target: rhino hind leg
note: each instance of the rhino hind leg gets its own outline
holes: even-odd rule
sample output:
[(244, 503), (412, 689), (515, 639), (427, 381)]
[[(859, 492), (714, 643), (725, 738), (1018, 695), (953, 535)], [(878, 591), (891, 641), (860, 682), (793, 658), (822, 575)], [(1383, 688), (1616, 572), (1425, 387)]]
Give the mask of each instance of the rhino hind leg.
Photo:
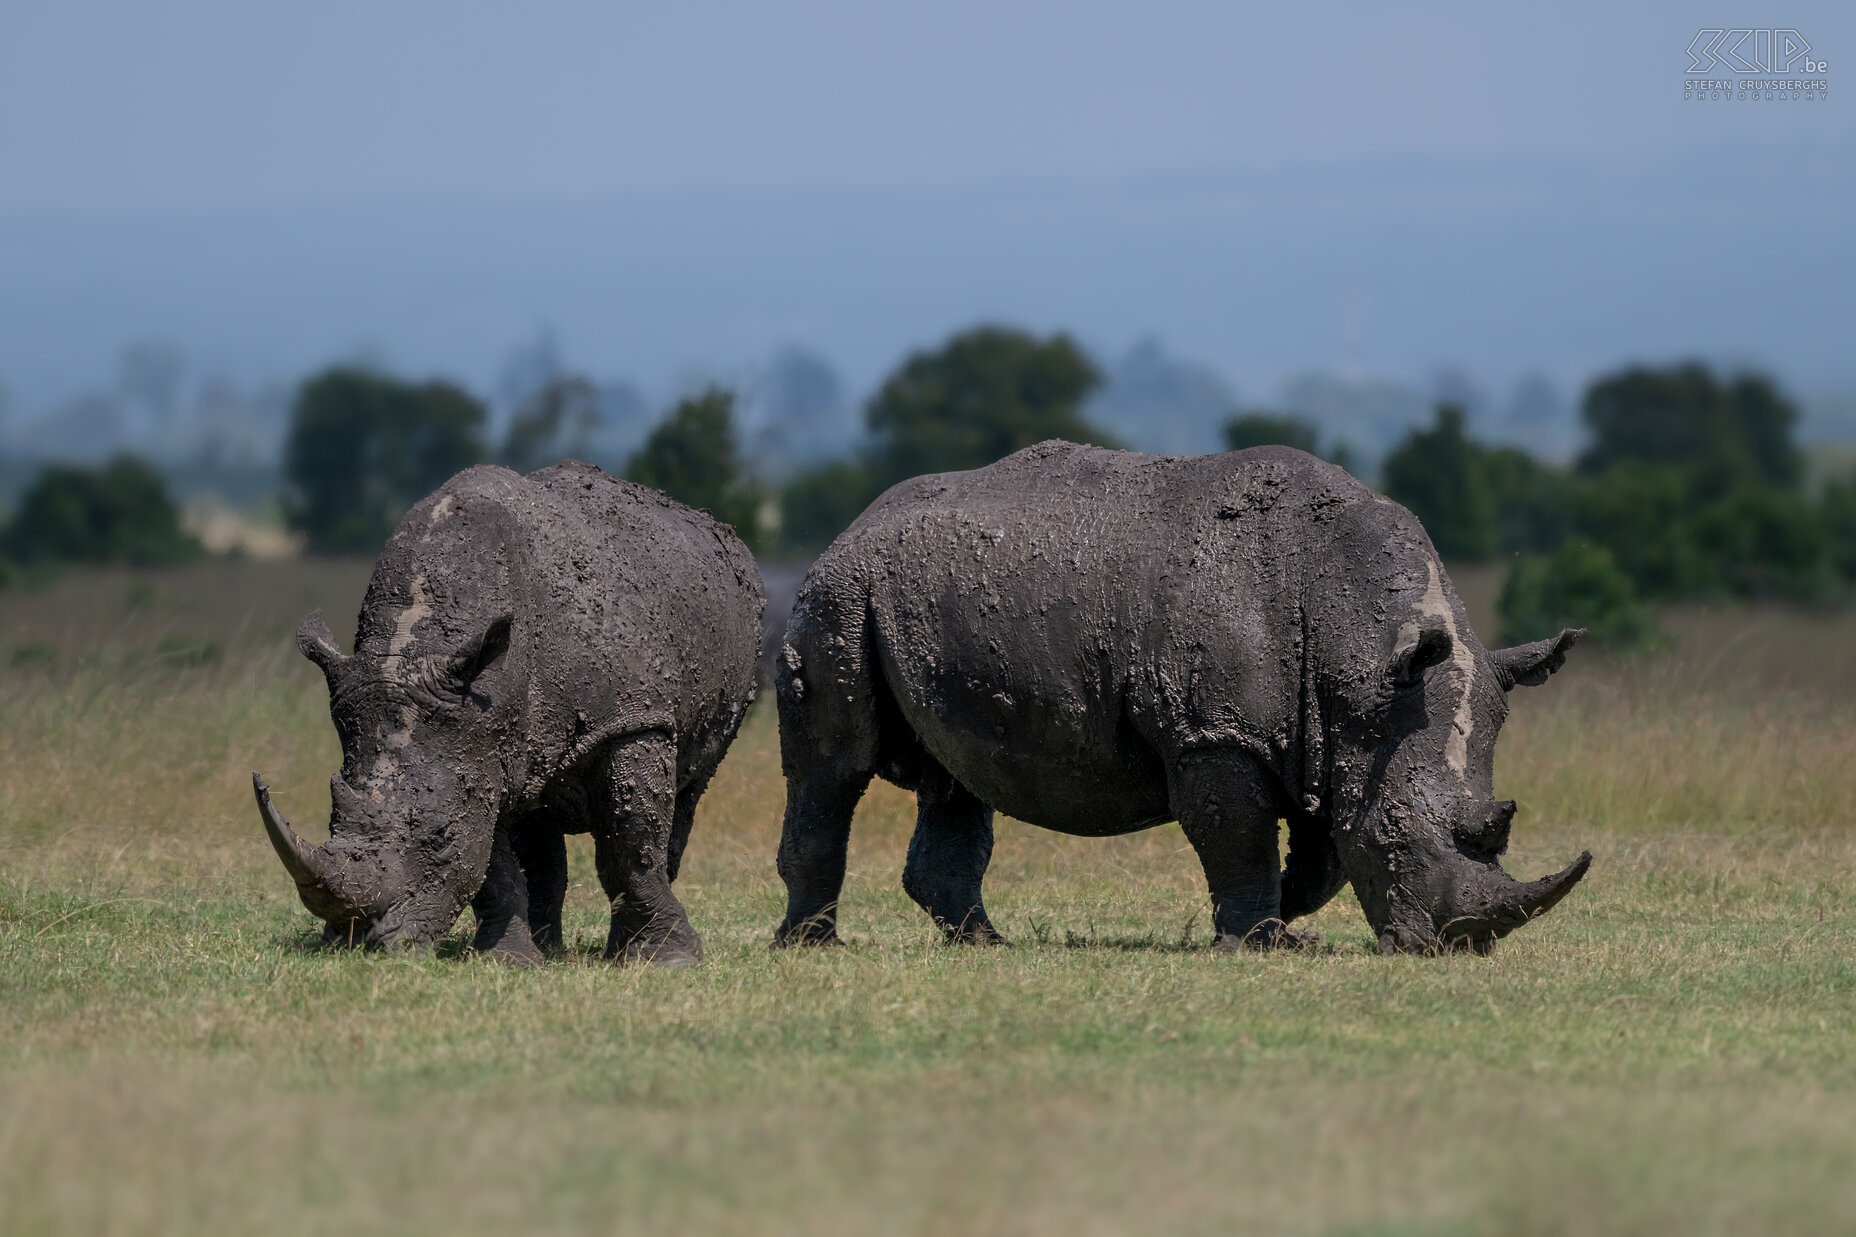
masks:
[(945, 771), (937, 766), (924, 771), (917, 786), (918, 822), (909, 847), (903, 878), (905, 892), (932, 917), (951, 942), (987, 944), (1008, 943), (990, 922), (983, 905), (981, 885), (993, 850), (993, 811)]
[(861, 611), (844, 613), (835, 594), (801, 597), (775, 672), (782, 765), (787, 785), (787, 800), (776, 866), (788, 892), (787, 911), (774, 933), (773, 947), (838, 944), (837, 909), (845, 874), (848, 842), (854, 810), (881, 764), (879, 686)]
[(682, 861), (693, 827), (696, 808), (715, 770), (711, 766), (676, 794), (672, 829), (669, 839), (667, 859), (667, 878), (673, 885), (678, 878)]
[(595, 789), (592, 827), (598, 876), (613, 909), (606, 958), (675, 967), (697, 965), (703, 958), (702, 943), (670, 887), (669, 862), (676, 812), (676, 747), (671, 737), (661, 732), (649, 732), (617, 740), (603, 761)]
[(564, 943), (562, 919), (568, 876), (565, 836), (559, 829), (539, 823), (516, 831), (513, 837), (513, 847), (527, 887), (527, 921), (534, 944), (543, 951), (558, 950)]
[(1220, 950), (1301, 944), (1301, 935), (1285, 931), (1282, 872), (1279, 867), (1278, 836), (1281, 802), (1274, 780), (1251, 756), (1230, 749), (1192, 752), (1175, 760), (1169, 770), (1169, 794), (1174, 812), (1203, 866), (1212, 900), (1216, 945)]
[(544, 960), (532, 937), (529, 922), (529, 901), (527, 884), (508, 829), (499, 826), (495, 833), (489, 867), (484, 881), (471, 903), (479, 925), (471, 947), (478, 953), (517, 966), (531, 966)]
[(787, 774), (787, 803), (776, 867), (788, 891), (788, 908), (774, 935), (773, 947), (838, 944), (837, 911), (846, 869), (848, 842), (854, 811), (874, 773), (854, 766), (826, 763), (803, 772)]

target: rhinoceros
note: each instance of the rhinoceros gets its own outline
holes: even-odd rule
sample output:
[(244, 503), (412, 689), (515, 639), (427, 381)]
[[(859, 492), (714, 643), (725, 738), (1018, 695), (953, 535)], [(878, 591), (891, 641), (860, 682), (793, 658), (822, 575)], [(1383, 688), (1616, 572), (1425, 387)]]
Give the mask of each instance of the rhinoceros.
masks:
[(729, 527), (649, 489), (570, 461), (524, 476), (497, 466), (462, 471), (407, 513), (380, 555), (365, 597), (352, 654), (343, 655), (318, 610), (299, 627), (297, 645), (325, 673), (343, 752), (341, 772), (331, 780), (330, 840), (310, 846), (277, 811), (262, 777), (252, 775), (263, 824), (306, 907), (326, 922), (325, 944), (425, 945), (446, 933), (467, 901), (477, 913), (475, 948), (518, 963), (559, 942), (567, 875), (564, 834), (592, 833), (599, 879), (613, 906), (606, 956), (684, 966), (701, 960), (702, 943), (672, 891), (699, 799), (753, 699), (763, 594), (756, 562)]
[[(798, 595), (775, 673), (787, 807), (777, 861), (789, 898), (775, 944), (833, 942), (852, 810), (875, 774), (917, 794), (918, 818), (902, 876), (905, 890), (953, 940), (1000, 941), (981, 900), (995, 812), (1073, 835), (1114, 836), (1177, 819), (1205, 869), (1219, 947), (1292, 945), (1311, 937), (1287, 924), (1320, 908), (1349, 881), (1384, 951), (1488, 950), (1495, 940), (1556, 904), (1589, 868), (1589, 851), (1560, 873), (1522, 884), (1500, 867), (1516, 805), (1493, 797), (1493, 749), (1514, 685), (1538, 685), (1561, 666), (1580, 629), (1514, 648), (1485, 650), (1419, 520), (1340, 469), (1292, 448), (1266, 447), (1203, 457), (1152, 456), (1049, 441), (977, 470), (918, 477), (887, 490), (814, 564)], [(1288, 859), (1279, 867), (1279, 822), (1287, 821)]]

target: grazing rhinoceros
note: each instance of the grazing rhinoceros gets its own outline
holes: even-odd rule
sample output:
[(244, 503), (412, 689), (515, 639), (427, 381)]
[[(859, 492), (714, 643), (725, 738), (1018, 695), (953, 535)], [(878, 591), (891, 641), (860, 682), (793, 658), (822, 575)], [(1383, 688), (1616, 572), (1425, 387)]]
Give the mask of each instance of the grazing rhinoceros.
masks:
[(613, 906), (607, 955), (685, 965), (701, 960), (701, 942), (672, 890), (698, 800), (752, 701), (763, 596), (755, 560), (729, 528), (650, 489), (613, 478), (590, 465), (568, 462), (524, 476), (493, 466), (463, 471), (407, 513), (378, 559), (359, 620), (354, 654), (343, 655), (317, 611), (298, 629), (298, 646), (326, 675), (344, 763), (332, 786), (329, 843), (310, 846), (276, 812), (262, 778), (253, 779), (265, 828), (307, 907), (326, 921), (325, 943), (429, 943), (446, 933), (467, 901), (479, 919), (475, 948), (518, 961), (536, 960), (539, 945), (558, 944), (567, 879), (564, 834), (592, 832), (600, 881)]
[[(1111, 836), (1178, 819), (1207, 872), (1219, 945), (1296, 943), (1283, 925), (1320, 907), (1350, 880), (1382, 948), (1407, 952), (1467, 946), (1479, 951), (1556, 903), (1588, 869), (1589, 852), (1559, 874), (1522, 885), (1499, 867), (1515, 805), (1492, 796), (1493, 751), (1512, 685), (1543, 683), (1582, 632), (1495, 652), (1481, 646), (1424, 530), (1409, 512), (1337, 469), (1295, 449), (1271, 447), (1205, 457), (1159, 457), (1047, 441), (980, 470), (919, 477), (890, 488), (816, 562), (798, 595), (776, 679), (788, 801), (778, 863), (790, 900), (775, 943), (832, 941), (853, 808), (874, 774), (917, 792), (919, 813), (903, 887), (956, 940), (999, 941), (981, 902), (995, 811), (1072, 835)], [(1278, 868), (1278, 819), (1289, 822), (1288, 864)]]

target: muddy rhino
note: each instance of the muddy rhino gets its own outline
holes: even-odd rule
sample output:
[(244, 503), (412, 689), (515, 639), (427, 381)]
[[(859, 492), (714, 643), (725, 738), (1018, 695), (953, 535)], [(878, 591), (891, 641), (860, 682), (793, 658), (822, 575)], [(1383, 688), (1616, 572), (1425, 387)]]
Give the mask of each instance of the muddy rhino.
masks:
[(326, 845), (310, 846), (280, 817), (260, 776), (252, 775), (264, 827), (308, 909), (326, 921), (325, 943), (376, 946), (429, 943), (446, 933), (467, 901), (477, 914), (475, 949), (525, 963), (560, 941), (568, 832), (593, 834), (599, 879), (613, 906), (606, 956), (684, 966), (701, 960), (702, 943), (672, 891), (698, 799), (734, 737), (753, 695), (763, 593), (755, 561), (729, 527), (647, 488), (571, 461), (524, 476), (499, 467), (469, 468), (407, 513), (378, 559), (359, 619), (353, 655), (342, 654), (318, 610), (297, 632), (298, 648), (325, 672), (343, 752)]
[[(777, 862), (790, 898), (775, 943), (832, 942), (853, 808), (874, 774), (917, 793), (918, 817), (903, 876), (904, 888), (954, 940), (1000, 941), (981, 900), (996, 811), (1063, 833), (1107, 837), (1177, 819), (1206, 871), (1219, 947), (1297, 943), (1304, 935), (1284, 926), (1318, 909), (1349, 882), (1385, 951), (1479, 950), (1553, 906), (1588, 870), (1589, 852), (1558, 874), (1521, 884), (1500, 866), (1516, 804), (1493, 797), (1494, 748), (1512, 687), (1544, 683), (1582, 632), (1490, 652), (1478, 640), (1431, 542), (1412, 514), (1336, 468), (1296, 450), (1274, 446), (1205, 457), (1159, 457), (1048, 441), (976, 471), (919, 477), (889, 489), (816, 562), (799, 592), (776, 672), (781, 748), (789, 796)], [(1279, 819), (1288, 824), (1287, 865), (1279, 865)]]

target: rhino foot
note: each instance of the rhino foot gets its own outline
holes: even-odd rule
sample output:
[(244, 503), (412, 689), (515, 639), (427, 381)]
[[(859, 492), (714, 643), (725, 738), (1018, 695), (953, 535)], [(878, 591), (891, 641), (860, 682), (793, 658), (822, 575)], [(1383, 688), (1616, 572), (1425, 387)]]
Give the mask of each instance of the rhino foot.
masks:
[(792, 924), (784, 922), (778, 927), (770, 944), (770, 949), (782, 949), (796, 947), (842, 947), (844, 943), (836, 932), (835, 924), (815, 917)]
[(475, 954), (511, 967), (524, 969), (545, 964), (545, 956), (532, 938), (525, 923), (511, 919), (499, 924), (489, 921), (480, 926), (471, 948)]
[(994, 946), (1009, 947), (1011, 942), (994, 928), (989, 922), (963, 924), (960, 928), (946, 928), (946, 942), (951, 945)]
[(489, 915), (481, 920), (470, 949), (478, 955), (516, 968), (525, 968), (542, 964), (546, 959), (533, 939), (526, 921), (517, 915), (506, 912)]
[(622, 965), (645, 964), (670, 969), (682, 969), (695, 966), (703, 962), (704, 952), (700, 939), (692, 929), (660, 939), (652, 939), (641, 935), (634, 937), (621, 948), (608, 948), (607, 958)]
[(1278, 920), (1265, 920), (1242, 936), (1232, 933), (1220, 934), (1213, 947), (1220, 952), (1290, 950), (1310, 950), (1323, 942), (1323, 936), (1313, 929), (1291, 927)]
[(700, 946), (693, 949), (672, 943), (646, 942), (641, 941), (632, 943), (612, 959), (621, 965), (650, 965), (666, 969), (685, 969), (700, 964), (703, 958)]
[(544, 965), (546, 960), (542, 952), (529, 941), (527, 948), (500, 946), (484, 952), (481, 956), (514, 969), (527, 969)]

